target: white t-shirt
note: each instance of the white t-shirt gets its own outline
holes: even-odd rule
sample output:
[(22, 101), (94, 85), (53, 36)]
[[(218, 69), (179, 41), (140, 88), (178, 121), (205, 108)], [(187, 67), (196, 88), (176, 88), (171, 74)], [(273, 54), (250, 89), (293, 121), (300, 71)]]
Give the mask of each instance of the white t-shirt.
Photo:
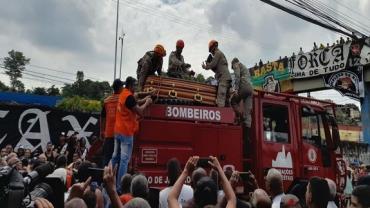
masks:
[(51, 174), (46, 177), (59, 177), (62, 181), (64, 185), (66, 184), (67, 170), (64, 168), (59, 168), (55, 170), (53, 170), (55, 171)]
[[(186, 202), (187, 201), (193, 198), (193, 189), (188, 185), (186, 185), (184, 184), (181, 191), (178, 199), (180, 207), (182, 207)], [(171, 192), (172, 187), (173, 186), (169, 187), (168, 187), (160, 191), (159, 196), (159, 208), (168, 208), (168, 203), (167, 201), (170, 190)]]
[(338, 208), (334, 201), (329, 201), (327, 207), (328, 208)]
[(272, 205), (271, 208), (280, 208), (280, 204), (281, 200), (284, 195), (284, 193), (281, 194), (276, 196), (275, 196), (272, 201)]

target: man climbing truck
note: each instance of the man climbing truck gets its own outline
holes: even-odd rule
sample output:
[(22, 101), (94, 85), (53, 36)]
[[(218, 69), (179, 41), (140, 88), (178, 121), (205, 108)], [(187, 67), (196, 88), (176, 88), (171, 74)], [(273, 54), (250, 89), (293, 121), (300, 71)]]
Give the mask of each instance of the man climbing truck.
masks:
[[(145, 173), (148, 178), (151, 187), (165, 187), (168, 181), (166, 177), (166, 162), (175, 155), (184, 166), (188, 156), (197, 155), (204, 157), (216, 155), (224, 169), (228, 168), (244, 172), (251, 171), (255, 176), (259, 184), (263, 186), (265, 175), (270, 168), (274, 168), (280, 171), (283, 175), (285, 191), (298, 184), (302, 184), (312, 176), (318, 176), (333, 179), (341, 189), (345, 183), (345, 168), (339, 147), (339, 136), (338, 129), (333, 116), (329, 112), (334, 112), (335, 104), (298, 96), (258, 91), (254, 91), (252, 101), (253, 105), (251, 115), (252, 121), (250, 130), (247, 135), (243, 135), (243, 126), (234, 124), (234, 111), (230, 108), (203, 106), (205, 105), (173, 105), (165, 104), (157, 99), (156, 103), (162, 103), (150, 106), (140, 123), (140, 130), (136, 135), (131, 167)], [(159, 85), (157, 90), (164, 91), (163, 85)], [(152, 84), (150, 88), (155, 88), (156, 84)], [(243, 191), (243, 187), (236, 190)], [(177, 90), (176, 86), (171, 90)]]

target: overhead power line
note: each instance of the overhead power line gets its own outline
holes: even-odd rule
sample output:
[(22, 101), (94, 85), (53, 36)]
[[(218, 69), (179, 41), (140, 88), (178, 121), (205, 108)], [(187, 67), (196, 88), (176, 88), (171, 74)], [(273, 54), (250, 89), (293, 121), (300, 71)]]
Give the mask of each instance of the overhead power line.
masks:
[(30, 73), (26, 72), (22, 72), (22, 74), (24, 74), (34, 77), (41, 78), (43, 79), (52, 81), (61, 83), (66, 84), (72, 84), (64, 81), (63, 81), (50, 78), (38, 75), (37, 75)]
[(357, 28), (361, 30), (365, 32), (370, 33), (369, 26), (366, 25), (358, 21), (344, 13), (341, 12), (318, 0), (304, 0), (306, 1), (298, 0), (292, 0), (295, 1), (301, 2), (303, 3), (308, 7), (312, 8), (315, 12), (312, 14), (317, 15), (323, 17), (330, 20), (331, 21), (352, 32), (356, 32), (358, 31), (353, 29)]
[(50, 68), (48, 67), (42, 66), (31, 64), (29, 66), (41, 69), (43, 69), (56, 72), (70, 75), (75, 75), (73, 76), (77, 75), (75, 73), (67, 72), (55, 69)]
[(73, 82), (76, 80), (66, 78), (64, 77), (57, 76), (48, 74), (42, 73), (27, 69), (23, 70), (29, 73), (32, 73), (38, 75), (43, 75), (59, 79), (64, 80), (71, 82)]
[(356, 11), (343, 3), (339, 0), (335, 0), (333, 1), (337, 2), (338, 5), (342, 6), (342, 7), (347, 9), (347, 10), (352, 12), (352, 14), (356, 14), (357, 16), (361, 16), (363, 20), (365, 20), (370, 23), (370, 18), (357, 11)]
[(284, 0), (290, 5), (294, 7), (292, 8), (277, 2), (277, 0), (259, 0), (272, 6), (306, 21), (317, 25), (352, 38), (357, 39), (367, 37), (364, 32), (369, 33), (368, 27), (361, 22), (347, 15), (342, 13), (323, 3), (318, 0)]
[(350, 14), (347, 14), (338, 10), (336, 10), (323, 2), (322, 2), (318, 0), (308, 0), (314, 2), (315, 2), (327, 10), (335, 15), (336, 15), (343, 18), (343, 22), (344, 21), (353, 26), (355, 26), (360, 29), (369, 33), (370, 35), (369, 25), (366, 24), (361, 21), (357, 20), (349, 15)]
[(352, 34), (347, 31), (340, 29), (321, 21), (313, 18), (298, 11), (288, 7), (282, 5), (275, 2), (271, 0), (259, 0), (261, 1), (272, 6), (290, 14), (307, 21), (311, 23), (315, 24), (330, 30), (333, 31), (343, 34), (350, 37), (354, 37)]
[(335, 13), (333, 16), (333, 12), (329, 11), (325, 6), (321, 5), (317, 5), (317, 2), (313, 3), (312, 1), (306, 0), (305, 1), (299, 0), (286, 0), (290, 3), (298, 7), (307, 11), (313, 15), (313, 17), (319, 18), (321, 21), (325, 22), (326, 25), (328, 25), (333, 28), (338, 28), (338, 26), (342, 28), (346, 31), (350, 31), (351, 33), (358, 32), (351, 27), (350, 27), (340, 19), (339, 20), (339, 15)]
[[(52, 68), (38, 65), (30, 64), (29, 66), (40, 69), (42, 69), (46, 70), (60, 73), (65, 74), (76, 76), (76, 73), (68, 72), (57, 69)], [(87, 78), (93, 80), (98, 80), (100, 79), (95, 77), (89, 76), (84, 76)]]
[[(64, 81), (51, 78), (39, 75), (38, 75), (31, 73), (23, 71), (22, 74), (24, 74), (32, 77), (36, 77), (36, 78), (45, 80), (50, 81), (56, 82), (64, 84), (71, 84), (71, 83)], [(6, 67), (5, 67), (1, 65), (0, 64), (0, 68), (3, 68), (1, 69), (6, 70)], [(6, 74), (5, 72), (4, 74)]]
[[(57, 86), (61, 86), (64, 84), (57, 84), (54, 82), (48, 80), (42, 79), (40, 79), (22, 76), (21, 80), (22, 79), (25, 79), (38, 82), (40, 83), (44, 83), (47, 82), (53, 85)], [(0, 72), (0, 74), (7, 75), (5, 72)]]

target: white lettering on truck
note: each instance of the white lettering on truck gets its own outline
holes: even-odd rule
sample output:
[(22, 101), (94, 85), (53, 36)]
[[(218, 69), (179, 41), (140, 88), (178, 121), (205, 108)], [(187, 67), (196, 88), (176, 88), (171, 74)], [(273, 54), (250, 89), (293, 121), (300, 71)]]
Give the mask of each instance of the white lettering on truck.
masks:
[(221, 112), (217, 110), (201, 109), (197, 108), (179, 107), (168, 106), (166, 110), (166, 117), (177, 118), (200, 120), (220, 121), (221, 121)]

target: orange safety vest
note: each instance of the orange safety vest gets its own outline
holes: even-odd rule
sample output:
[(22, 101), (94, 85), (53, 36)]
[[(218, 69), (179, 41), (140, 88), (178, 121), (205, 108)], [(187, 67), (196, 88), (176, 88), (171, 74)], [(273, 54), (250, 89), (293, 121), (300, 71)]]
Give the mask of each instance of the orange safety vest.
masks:
[(104, 105), (106, 113), (105, 125), (105, 129), (104, 134), (105, 138), (113, 138), (114, 136), (114, 130), (116, 119), (116, 115), (118, 99), (119, 99), (119, 94), (112, 94), (104, 100)]
[(120, 134), (126, 136), (133, 136), (134, 134), (138, 129), (138, 122), (136, 113), (126, 107), (125, 103), (128, 96), (133, 95), (129, 90), (125, 88), (121, 93), (119, 97), (118, 106), (117, 104), (116, 119), (115, 128), (114, 130), (116, 134)]

